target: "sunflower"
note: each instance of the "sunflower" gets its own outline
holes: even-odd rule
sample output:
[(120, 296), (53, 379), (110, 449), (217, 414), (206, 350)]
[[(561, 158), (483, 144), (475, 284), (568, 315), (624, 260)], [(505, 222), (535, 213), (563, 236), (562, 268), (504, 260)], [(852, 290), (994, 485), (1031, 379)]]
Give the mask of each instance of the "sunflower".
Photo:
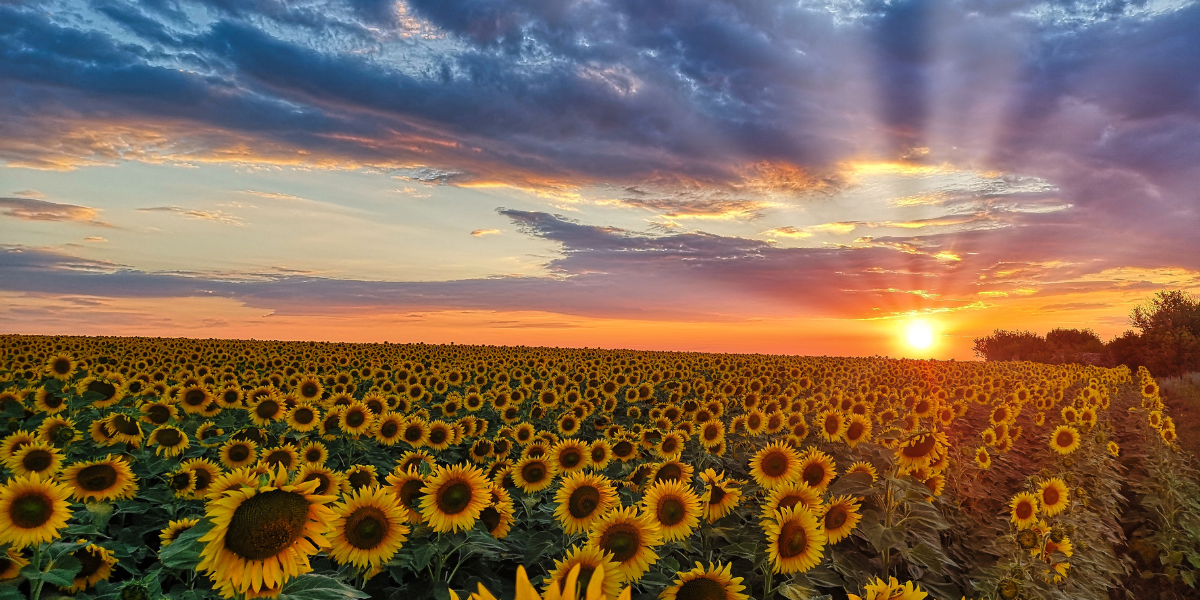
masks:
[(574, 440), (565, 440), (554, 445), (549, 451), (558, 472), (565, 474), (583, 470), (589, 465), (588, 460), (590, 448), (581, 442)]
[(1120, 456), (1120, 447), (1115, 441), (1110, 441), (1107, 445), (1107, 449), (1111, 456), (1115, 458)]
[(13, 548), (8, 548), (5, 554), (0, 555), (0, 581), (4, 581), (14, 579), (20, 574), (20, 570), (30, 562), (22, 556), (21, 552)]
[(449, 466), (437, 466), (421, 491), (425, 494), (420, 500), (422, 517), (437, 533), (470, 529), (490, 500), (490, 486), (481, 470), (473, 466), (460, 464)]
[(428, 425), (428, 434), (426, 442), (431, 449), (438, 451), (444, 450), (454, 443), (454, 430), (450, 425), (440, 420), (436, 420)]
[(322, 442), (314, 440), (304, 445), (300, 451), (300, 459), (304, 464), (322, 465), (327, 461), (329, 454), (327, 448)]
[(391, 474), (385, 478), (394, 496), (408, 511), (410, 522), (416, 524), (421, 522), (420, 502), (424, 495), (423, 488), (425, 487), (426, 481), (415, 467), (402, 468), (405, 465), (398, 465)]
[(49, 359), (46, 364), (46, 371), (53, 377), (62, 381), (66, 381), (70, 379), (78, 364), (70, 355), (63, 353), (59, 353)]
[(176, 427), (170, 426), (163, 426), (154, 430), (149, 437), (149, 444), (157, 446), (155, 450), (157, 454), (161, 456), (172, 457), (180, 455), (189, 447), (190, 443), (186, 433)]
[(160, 547), (165, 547), (169, 545), (179, 538), (182, 534), (199, 523), (199, 518), (185, 518), (178, 520), (170, 520), (167, 526), (160, 531)]
[(290, 471), (296, 467), (299, 463), (299, 455), (296, 449), (288, 443), (278, 447), (266, 449), (259, 460), (259, 464), (269, 470), (273, 470), (278, 467)]
[(613, 457), (623, 462), (627, 462), (636, 458), (639, 453), (639, 448), (629, 440), (625, 439), (619, 439), (612, 444), (612, 453)]
[(209, 485), (207, 499), (212, 500), (223, 497), (225, 492), (245, 487), (258, 488), (259, 478), (262, 473), (256, 467), (242, 467), (220, 475)]
[(49, 416), (38, 428), (38, 439), (47, 444), (54, 445), (64, 445), (82, 439), (82, 434), (75, 426), (75, 422), (71, 419), (58, 416)]
[(231, 439), (221, 446), (218, 454), (220, 462), (228, 469), (236, 469), (253, 464), (258, 460), (257, 445), (254, 441), (248, 440), (237, 441)]
[(685, 440), (683, 433), (677, 431), (671, 433), (665, 434), (655, 447), (655, 454), (664, 460), (671, 460), (679, 458), (684, 446)]
[[(63, 591), (73, 593), (85, 590), (93, 586), (99, 581), (107, 580), (112, 575), (112, 568), (119, 561), (112, 552), (95, 544), (88, 545), (70, 554), (81, 563), (81, 570), (75, 574), (72, 585), (68, 587), (60, 586)], [(79, 543), (86, 543), (86, 540), (79, 540)]]
[(67, 501), (71, 491), (65, 486), (35, 473), (28, 476), (10, 478), (0, 489), (0, 544), (7, 544), (17, 549), (54, 540), (59, 537), (59, 530), (65, 528), (71, 515), (70, 505)]
[(299, 485), (286, 485), (287, 475), (283, 469), (278, 469), (264, 486), (227, 490), (221, 498), (211, 501), (207, 507), (207, 516), (215, 526), (198, 541), (204, 544), (197, 570), (207, 572), (212, 580), (226, 592), (246, 594), (272, 594), (291, 578), (312, 571), (308, 557), (329, 545), (324, 537), (335, 514), (324, 505), (334, 498), (311, 494), (317, 483), (311, 482)]
[(52, 477), (60, 469), (63, 457), (53, 446), (39, 442), (24, 445), (10, 458), (4, 464), (18, 476), (24, 476), (34, 472), (47, 477)]
[(947, 436), (940, 432), (918, 434), (910, 437), (900, 444), (896, 451), (897, 461), (902, 468), (909, 468), (926, 465), (944, 452), (948, 442)]
[(702, 513), (700, 499), (689, 485), (677, 480), (668, 480), (655, 483), (645, 493), (642, 500), (642, 511), (651, 516), (659, 527), (660, 533), (664, 541), (671, 542), (687, 538), (697, 526)]
[(315, 480), (319, 482), (313, 493), (320, 495), (338, 495), (343, 488), (345, 481), (344, 475), (323, 465), (310, 463), (305, 463), (298, 470), (293, 479), (293, 483), (301, 483)]
[(428, 430), (425, 421), (417, 417), (412, 417), (406, 421), (402, 428), (401, 439), (414, 448), (418, 448), (428, 443)]
[(493, 485), (491, 489), (491, 503), (480, 513), (480, 520), (491, 535), (497, 539), (502, 539), (507, 536), (513, 522), (514, 505), (509, 493), (502, 486)]
[(436, 462), (433, 456), (422, 450), (407, 451), (402, 455), (396, 466), (402, 470), (407, 470), (411, 467), (420, 470), (423, 466), (431, 471)]
[(140, 424), (137, 420), (123, 414), (114, 414), (104, 419), (105, 426), (113, 441), (117, 443), (124, 443), (136, 445), (140, 445), (142, 441), (144, 434)]
[(872, 484), (876, 482), (878, 478), (877, 470), (871, 463), (864, 461), (858, 461), (854, 463), (847, 469), (846, 474), (860, 473), (865, 474), (870, 476)]
[(824, 529), (818, 522), (817, 518), (806, 508), (800, 506), (793, 508), (784, 508), (777, 513), (777, 519), (764, 522), (764, 530), (768, 543), (768, 557), (772, 561), (774, 572), (787, 574), (808, 571), (820, 562), (826, 540)]
[(710, 564), (706, 569), (701, 562), (696, 562), (696, 568), (680, 574), (673, 584), (665, 589), (660, 595), (660, 600), (749, 600), (748, 596), (740, 592), (746, 588), (741, 583), (744, 578), (731, 576), (731, 564)]
[(1081, 439), (1079, 432), (1073, 427), (1069, 425), (1059, 425), (1050, 436), (1050, 447), (1056, 452), (1063, 455), (1070, 454), (1079, 448)]
[(99, 460), (75, 463), (67, 466), (60, 475), (60, 480), (66, 484), (71, 496), (79, 502), (122, 500), (133, 498), (137, 492), (137, 479), (129, 465), (124, 461), (110, 454)]
[(1010, 503), (1011, 511), (1011, 521), (1020, 529), (1026, 529), (1037, 522), (1038, 504), (1038, 498), (1029, 492), (1021, 492), (1012, 498)]
[(823, 502), (820, 490), (812, 488), (803, 482), (798, 481), (789, 483), (769, 492), (761, 504), (762, 518), (766, 520), (776, 518), (778, 511), (784, 508), (792, 508), (799, 506), (809, 509), (814, 515), (820, 514), (823, 509)]
[(543, 581), (545, 598), (576, 598), (573, 594), (576, 590), (589, 590), (593, 587), (599, 587), (600, 597), (615, 600), (621, 592), (621, 574), (611, 555), (596, 548), (585, 546), (572, 546), (562, 560), (555, 559), (553, 569)]
[(543, 490), (551, 486), (557, 473), (556, 466), (545, 459), (540, 457), (528, 457), (518, 462), (514, 467), (512, 473), (514, 481), (524, 492), (528, 494)]
[(37, 443), (38, 439), (36, 435), (23, 430), (19, 430), (3, 438), (3, 442), (0, 446), (0, 458), (6, 461), (14, 457), (17, 452), (26, 445)]
[(361, 464), (355, 464), (345, 471), (345, 480), (350, 490), (360, 490), (364, 488), (377, 487), (379, 486), (376, 469), (373, 465)]
[(673, 460), (660, 463), (654, 466), (650, 479), (653, 482), (658, 482), (672, 480), (688, 482), (692, 480), (694, 469), (691, 465), (677, 460)]
[(631, 506), (611, 511), (590, 530), (586, 545), (611, 555), (624, 582), (637, 581), (659, 558), (652, 548), (661, 544), (662, 540), (658, 527), (650, 515), (638, 515), (636, 507)]
[(375, 568), (391, 560), (406, 539), (409, 532), (407, 509), (397, 503), (396, 498), (385, 488), (372, 487), (354, 492), (333, 507), (334, 519), (331, 524), (329, 556), (340, 564), (352, 564), (360, 568)]
[(801, 475), (801, 461), (799, 456), (792, 448), (776, 442), (759, 451), (750, 461), (750, 472), (758, 484), (765, 489), (772, 490), (785, 484), (794, 481)]
[(848, 594), (849, 600), (923, 600), (929, 595), (910, 581), (902, 585), (893, 577), (889, 577), (889, 581), (885, 583), (880, 577), (864, 586), (863, 596)]
[(222, 471), (218, 466), (207, 459), (201, 458), (197, 458), (186, 462), (181, 465), (182, 470), (194, 471), (195, 475), (195, 484), (192, 492), (194, 497), (199, 498), (204, 498), (207, 494), (211, 485), (216, 479), (222, 475)]
[(817, 490), (823, 491), (836, 475), (836, 470), (833, 460), (830, 456), (819, 450), (812, 448), (800, 459), (800, 481)]
[(250, 418), (254, 425), (264, 427), (278, 420), (283, 419), (285, 415), (286, 407), (282, 399), (275, 394), (267, 394), (257, 395), (249, 404), (247, 408)]
[(313, 376), (304, 376), (297, 384), (294, 388), (303, 401), (315, 402), (320, 400), (324, 389), (319, 380)]
[(1042, 511), (1046, 517), (1052, 517), (1057, 515), (1064, 511), (1069, 504), (1069, 490), (1065, 482), (1059, 478), (1051, 478), (1039, 486), (1039, 493)]
[(852, 449), (856, 448), (859, 443), (870, 441), (873, 427), (871, 419), (863, 415), (857, 414), (851, 414), (848, 419), (848, 423), (845, 431), (842, 436)]
[(988, 469), (991, 465), (992, 460), (986, 448), (981, 446), (975, 451), (975, 461), (978, 466), (983, 469)]
[(211, 438), (215, 438), (224, 434), (224, 431), (216, 426), (212, 421), (208, 421), (198, 426), (195, 431), (194, 436), (202, 447), (209, 448), (216, 447), (220, 444), (214, 441), (210, 441)]
[(66, 410), (68, 407), (63, 397), (46, 388), (41, 388), (34, 394), (34, 408), (39, 412), (46, 414), (55, 414)]
[(172, 490), (176, 498), (187, 498), (192, 496), (195, 491), (196, 479), (196, 472), (189, 470), (178, 469), (166, 476), (167, 483), (168, 487)]
[(213, 401), (213, 397), (207, 386), (197, 384), (187, 386), (180, 390), (178, 397), (180, 404), (185, 413), (194, 414), (198, 414), (204, 412), (207, 405)]
[(711, 523), (715, 522), (732, 512), (739, 502), (742, 494), (735, 481), (726, 479), (723, 470), (719, 475), (714, 469), (710, 468), (699, 475), (705, 486), (705, 491), (701, 498), (701, 504), (705, 518)]
[(78, 389), (81, 396), (89, 392), (97, 393), (101, 397), (91, 402), (91, 406), (97, 408), (107, 408), (115, 405), (124, 397), (123, 382), (109, 381), (106, 376), (90, 376), (79, 382)]
[(94, 443), (100, 446), (109, 446), (117, 444), (108, 430), (104, 419), (94, 419), (89, 426), (89, 433)]
[(719, 421), (713, 420), (704, 423), (700, 428), (699, 432), (700, 443), (707, 448), (712, 448), (720, 445), (725, 439), (725, 430), (724, 425)]
[(575, 473), (564, 476), (562, 483), (555, 496), (556, 507), (555, 514), (567, 535), (585, 532), (611, 509), (620, 504), (615, 489), (610, 480), (602, 475), (589, 475), (581, 473)]
[(215, 402), (223, 408), (237, 408), (242, 406), (243, 394), (242, 390), (234, 385), (230, 385), (220, 390), (215, 396)]
[(305, 432), (313, 430), (321, 423), (322, 417), (320, 409), (312, 405), (305, 402), (301, 402), (287, 410), (284, 419), (292, 430), (298, 432)]
[(827, 410), (819, 414), (815, 422), (820, 425), (820, 429), (821, 437), (827, 441), (835, 441), (842, 439), (848, 428), (849, 422), (844, 414), (839, 410)]
[(392, 446), (401, 440), (405, 425), (404, 418), (393, 412), (388, 411), (382, 414), (376, 421), (374, 432), (374, 437), (378, 442), (387, 446)]
[(588, 456), (592, 469), (599, 471), (603, 471), (612, 459), (612, 448), (608, 441), (604, 439), (598, 439), (592, 443), (589, 451)]
[(857, 501), (848, 496), (840, 496), (830, 500), (826, 506), (823, 518), (825, 534), (829, 544), (834, 544), (849, 536), (862, 518), (859, 512), (860, 507)]

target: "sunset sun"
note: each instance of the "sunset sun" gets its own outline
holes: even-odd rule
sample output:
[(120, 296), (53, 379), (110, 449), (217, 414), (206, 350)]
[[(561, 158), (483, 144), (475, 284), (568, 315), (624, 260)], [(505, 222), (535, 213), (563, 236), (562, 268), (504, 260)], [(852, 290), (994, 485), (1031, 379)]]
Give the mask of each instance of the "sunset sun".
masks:
[(906, 344), (911, 348), (917, 350), (928, 350), (935, 344), (935, 333), (933, 325), (926, 321), (918, 320), (907, 324), (904, 329), (904, 339)]

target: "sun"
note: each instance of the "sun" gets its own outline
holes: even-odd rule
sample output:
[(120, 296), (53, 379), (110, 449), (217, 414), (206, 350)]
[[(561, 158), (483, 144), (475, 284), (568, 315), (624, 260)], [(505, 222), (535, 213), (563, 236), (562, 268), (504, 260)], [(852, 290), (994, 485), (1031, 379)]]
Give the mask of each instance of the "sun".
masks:
[(905, 342), (912, 348), (918, 350), (926, 350), (932, 347), (935, 342), (935, 336), (934, 327), (929, 322), (921, 320), (909, 322), (905, 327), (904, 334)]

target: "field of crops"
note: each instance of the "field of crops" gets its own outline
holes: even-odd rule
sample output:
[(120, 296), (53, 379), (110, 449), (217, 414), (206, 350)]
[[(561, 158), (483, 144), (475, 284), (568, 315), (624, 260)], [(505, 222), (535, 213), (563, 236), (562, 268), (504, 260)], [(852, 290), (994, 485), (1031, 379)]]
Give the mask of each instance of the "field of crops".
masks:
[(280, 597), (299, 600), (460, 598), (807, 599), (1034, 598), (1105, 599), (1131, 579), (1147, 586), (1192, 586), (1200, 563), (1200, 490), (1149, 372), (1066, 365), (432, 345), (367, 345), (208, 340), (0, 336), (0, 459), (5, 467), (0, 503), (0, 599), (73, 597), (131, 600)]

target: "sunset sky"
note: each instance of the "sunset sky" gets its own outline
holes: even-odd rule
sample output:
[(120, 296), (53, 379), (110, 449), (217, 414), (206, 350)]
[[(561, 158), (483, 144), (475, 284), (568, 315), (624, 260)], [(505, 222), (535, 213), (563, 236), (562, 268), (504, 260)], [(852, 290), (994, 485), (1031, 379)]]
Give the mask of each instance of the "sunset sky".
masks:
[[(440, 342), (971, 359), (972, 338), (1002, 328), (1092, 327), (1106, 339), (1126, 330), (1130, 308), (1160, 288), (1200, 290), (1200, 5), (1171, 0), (1037, 3), (1014, 1), (410, 0), (189, 0), (0, 2), (0, 333), (187, 336), (349, 341)], [(932, 347), (911, 344), (914, 328), (931, 336)]]

